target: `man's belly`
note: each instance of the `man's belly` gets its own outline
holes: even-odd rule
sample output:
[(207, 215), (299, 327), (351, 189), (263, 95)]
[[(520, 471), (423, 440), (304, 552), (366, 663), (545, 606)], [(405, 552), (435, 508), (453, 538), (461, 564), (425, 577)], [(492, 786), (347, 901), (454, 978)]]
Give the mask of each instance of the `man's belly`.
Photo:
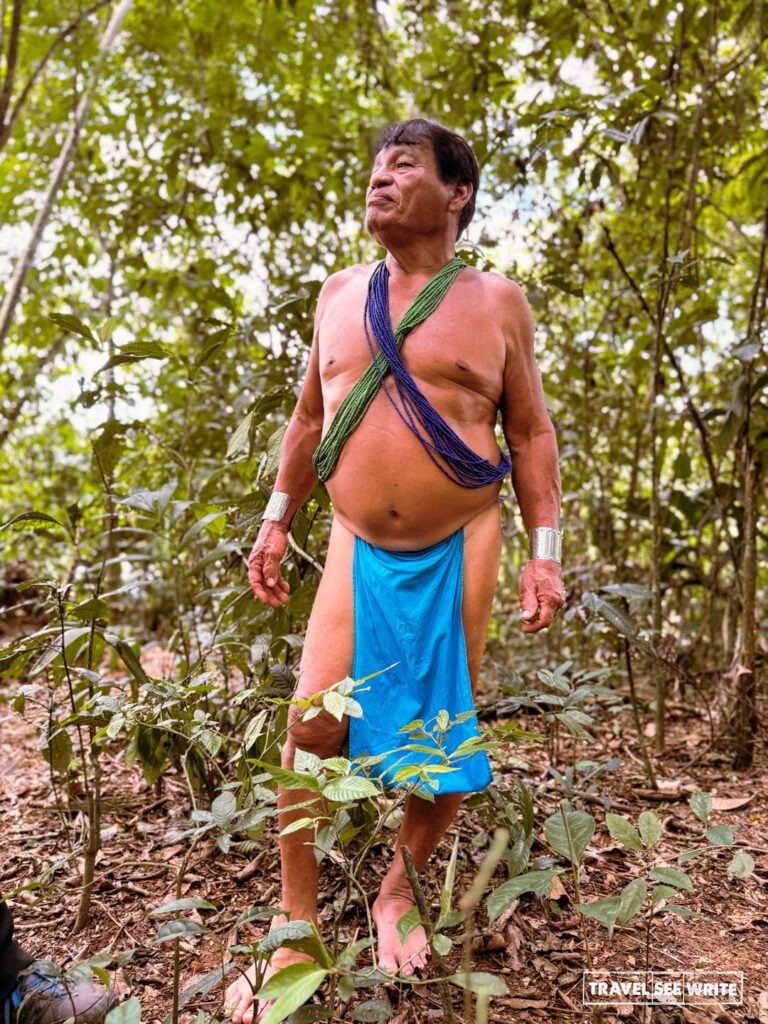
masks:
[[(432, 462), (419, 441), (399, 418), (384, 396), (379, 395), (357, 429), (347, 441), (335, 470), (326, 483), (337, 517), (345, 527), (374, 545), (392, 550), (416, 550), (440, 541), (465, 525), (496, 501), (500, 488), (498, 484), (475, 489), (464, 488), (450, 480)], [(467, 445), (478, 454), (497, 464), (500, 454), (494, 431), (488, 422), (460, 427), (452, 424)]]

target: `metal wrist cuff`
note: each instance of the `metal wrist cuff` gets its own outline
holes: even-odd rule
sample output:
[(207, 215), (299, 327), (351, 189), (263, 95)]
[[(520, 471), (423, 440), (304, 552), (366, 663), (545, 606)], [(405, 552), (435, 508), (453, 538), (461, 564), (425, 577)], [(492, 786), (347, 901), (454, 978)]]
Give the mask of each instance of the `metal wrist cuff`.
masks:
[(530, 550), (530, 559), (549, 559), (562, 564), (562, 542), (563, 534), (562, 530), (546, 527), (542, 527), (529, 530)]
[(262, 521), (273, 521), (278, 522), (282, 520), (287, 512), (291, 501), (290, 495), (284, 492), (279, 492), (275, 491), (271, 495), (262, 516)]

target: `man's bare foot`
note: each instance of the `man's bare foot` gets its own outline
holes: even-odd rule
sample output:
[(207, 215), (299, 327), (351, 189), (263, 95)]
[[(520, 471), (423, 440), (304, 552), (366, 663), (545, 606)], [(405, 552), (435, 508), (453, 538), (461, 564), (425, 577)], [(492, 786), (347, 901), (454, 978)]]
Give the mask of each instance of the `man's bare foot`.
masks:
[(304, 954), (288, 949), (282, 948), (275, 951), (270, 962), (265, 968), (258, 984), (256, 977), (256, 964), (252, 963), (245, 974), (238, 974), (237, 979), (226, 988), (224, 1004), (225, 1012), (234, 1024), (257, 1024), (272, 1004), (271, 1000), (259, 1001), (254, 998), (256, 994), (277, 971), (294, 963), (312, 960)]
[(408, 977), (426, 964), (430, 954), (426, 934), (422, 926), (417, 927), (407, 938), (405, 943), (401, 943), (397, 930), (397, 923), (414, 905), (413, 901), (401, 896), (380, 894), (372, 908), (372, 912), (378, 935), (378, 954), (379, 968), (389, 974), (400, 973)]

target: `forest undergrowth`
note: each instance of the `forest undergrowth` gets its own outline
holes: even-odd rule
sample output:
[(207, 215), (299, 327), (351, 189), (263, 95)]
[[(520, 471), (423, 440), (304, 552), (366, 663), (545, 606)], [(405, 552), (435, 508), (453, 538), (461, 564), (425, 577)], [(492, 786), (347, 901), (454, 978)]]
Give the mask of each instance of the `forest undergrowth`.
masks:
[[(436, 955), (423, 979), (398, 983), (376, 975), (369, 942), (369, 907), (387, 866), (401, 804), (342, 763), (321, 769), (301, 761), (296, 772), (315, 773), (333, 809), (332, 820), (318, 823), (315, 842), (324, 853), (319, 934), (303, 925), (285, 927), (281, 940), (314, 956), (307, 1005), (286, 1018), (297, 1023), (314, 1020), (404, 1021), (570, 1021), (764, 1024), (768, 999), (765, 955), (768, 828), (765, 749), (748, 772), (735, 773), (717, 749), (707, 716), (682, 699), (669, 699), (667, 747), (662, 755), (652, 752), (653, 725), (649, 718), (638, 737), (626, 686), (612, 689), (565, 667), (537, 672), (535, 684), (489, 665), (479, 709), (485, 738), (492, 742), (495, 786), (468, 801), (421, 882), (426, 908), (402, 929), (427, 919)], [(117, 1021), (222, 1020), (222, 981), (255, 951), (267, 957), (277, 942), (261, 944), (279, 901), (279, 868), (274, 810), (274, 782), (291, 785), (265, 747), (243, 782), (243, 758), (224, 758), (212, 717), (192, 710), (189, 720), (208, 730), (206, 759), (188, 739), (174, 750), (171, 717), (167, 717), (163, 763), (150, 742), (126, 746), (108, 724), (131, 705), (101, 705), (99, 842), (88, 877), (90, 784), (83, 784), (76, 739), (62, 771), (41, 756), (39, 736), (51, 736), (45, 684), (13, 682), (0, 707), (0, 748), (6, 820), (0, 843), (0, 886), (13, 900), (22, 942), (36, 955), (69, 967), (87, 961), (127, 999)], [(744, 1004), (721, 1002), (648, 1009), (615, 999), (602, 1010), (585, 1005), (583, 971), (744, 972)], [(139, 664), (154, 695), (165, 686), (168, 716), (179, 660), (157, 644), (146, 646)], [(284, 709), (250, 718), (249, 754)], [(132, 678), (114, 667), (102, 679), (102, 703)], [(83, 878), (90, 878), (89, 907), (83, 921)], [(239, 679), (230, 695), (236, 704), (247, 690)], [(224, 681), (216, 679), (202, 701), (211, 700)], [(643, 708), (651, 687), (638, 683)], [(478, 876), (482, 889), (467, 900)], [(282, 993), (297, 999), (295, 983)], [(561, 718), (566, 703), (575, 719)]]

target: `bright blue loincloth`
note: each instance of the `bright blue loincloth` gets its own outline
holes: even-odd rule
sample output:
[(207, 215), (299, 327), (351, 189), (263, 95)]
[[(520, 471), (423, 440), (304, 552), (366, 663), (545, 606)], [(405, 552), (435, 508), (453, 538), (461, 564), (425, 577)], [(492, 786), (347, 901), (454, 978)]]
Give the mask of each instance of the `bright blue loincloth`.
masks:
[[(448, 760), (461, 744), (479, 735), (470, 682), (461, 612), (463, 581), (464, 543), (463, 529), (444, 540), (421, 551), (387, 552), (355, 536), (353, 558), (354, 614), (353, 677), (357, 680), (398, 663), (363, 684), (353, 692), (363, 711), (363, 718), (350, 718), (349, 749), (351, 759), (367, 755), (388, 755), (372, 769), (389, 786), (411, 786), (435, 794), (481, 791), (493, 780), (486, 752), (480, 751)], [(441, 734), (437, 728), (439, 712), (446, 712), (451, 726)], [(405, 733), (400, 730), (418, 719), (424, 724), (420, 730)], [(402, 750), (407, 746), (418, 746), (420, 750)]]

